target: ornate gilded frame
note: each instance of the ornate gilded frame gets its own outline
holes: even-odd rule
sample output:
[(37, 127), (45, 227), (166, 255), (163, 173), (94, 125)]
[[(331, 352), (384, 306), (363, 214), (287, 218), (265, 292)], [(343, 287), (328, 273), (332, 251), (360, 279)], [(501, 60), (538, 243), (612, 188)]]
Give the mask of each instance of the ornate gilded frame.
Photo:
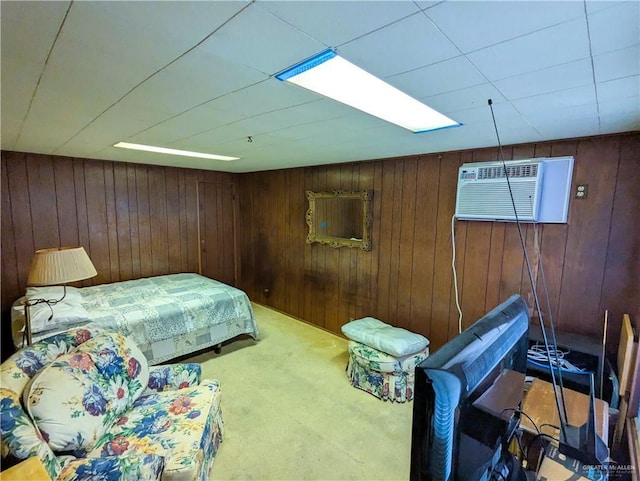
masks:
[[(372, 215), (372, 206), (373, 190), (355, 191), (339, 191), (321, 192), (306, 191), (309, 206), (306, 215), (306, 221), (309, 228), (309, 232), (306, 239), (307, 243), (316, 243), (325, 244), (335, 248), (343, 247), (358, 248), (369, 252), (372, 248), (371, 237)], [(360, 199), (362, 202), (362, 239), (358, 240), (336, 237), (323, 236), (318, 234), (318, 230), (316, 226), (316, 199), (326, 199), (337, 198), (352, 199)]]

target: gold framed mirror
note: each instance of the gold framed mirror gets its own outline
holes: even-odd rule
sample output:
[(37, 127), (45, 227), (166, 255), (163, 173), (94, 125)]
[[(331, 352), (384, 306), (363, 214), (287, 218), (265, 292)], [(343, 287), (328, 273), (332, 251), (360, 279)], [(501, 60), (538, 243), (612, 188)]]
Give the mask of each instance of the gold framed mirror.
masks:
[(372, 249), (371, 238), (372, 212), (371, 204), (373, 196), (373, 190), (365, 190), (363, 191), (342, 191), (320, 192), (306, 191), (309, 206), (306, 215), (306, 221), (309, 227), (309, 231), (306, 241), (310, 243), (317, 243), (326, 244), (334, 248), (345, 247), (359, 248), (368, 252)]

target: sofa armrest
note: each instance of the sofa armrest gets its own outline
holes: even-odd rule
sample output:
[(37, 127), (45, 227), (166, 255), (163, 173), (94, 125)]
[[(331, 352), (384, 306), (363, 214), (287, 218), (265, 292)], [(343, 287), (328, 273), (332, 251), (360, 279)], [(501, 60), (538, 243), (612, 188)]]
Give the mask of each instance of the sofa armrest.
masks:
[(22, 407), (19, 395), (10, 389), (0, 388), (0, 450), (3, 458), (15, 460), (24, 460), (30, 457), (38, 457), (53, 480), (61, 468), (61, 464), (43, 437), (35, 427), (31, 420)]
[(111, 456), (91, 458), (78, 458), (65, 466), (57, 477), (55, 481), (74, 481), (103, 479), (123, 481), (136, 481), (143, 480), (153, 481), (160, 480), (164, 467), (164, 457), (156, 454), (132, 454), (121, 456)]
[(142, 394), (143, 396), (157, 392), (180, 389), (197, 385), (200, 383), (201, 375), (201, 365), (197, 363), (178, 363), (156, 366), (150, 366), (149, 371), (149, 380), (147, 388)]

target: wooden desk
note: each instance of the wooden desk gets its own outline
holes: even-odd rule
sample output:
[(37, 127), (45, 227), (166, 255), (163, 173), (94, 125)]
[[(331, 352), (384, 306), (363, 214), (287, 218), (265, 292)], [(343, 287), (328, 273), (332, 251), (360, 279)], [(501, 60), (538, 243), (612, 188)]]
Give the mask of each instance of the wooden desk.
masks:
[(36, 457), (31, 457), (0, 473), (0, 481), (51, 481), (50, 477), (41, 461)]
[[(531, 417), (541, 432), (551, 435), (555, 438), (559, 437), (560, 431), (548, 425), (559, 426), (559, 418), (552, 384), (543, 380), (535, 378), (525, 397), (522, 407), (522, 411)], [(564, 393), (568, 422), (574, 426), (580, 426), (586, 422), (589, 411), (590, 396), (565, 388)], [(600, 399), (595, 399), (596, 432), (607, 445), (609, 428), (608, 403)], [(535, 435), (537, 432), (527, 417), (522, 415), (519, 425), (526, 431)]]

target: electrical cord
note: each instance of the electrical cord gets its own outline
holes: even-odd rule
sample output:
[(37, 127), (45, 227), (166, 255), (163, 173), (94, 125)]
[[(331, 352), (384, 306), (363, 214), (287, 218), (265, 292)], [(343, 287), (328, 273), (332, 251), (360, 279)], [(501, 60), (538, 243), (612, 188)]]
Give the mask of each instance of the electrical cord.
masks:
[(548, 367), (550, 361), (551, 366), (567, 371), (575, 372), (579, 373), (584, 371), (584, 369), (574, 365), (565, 358), (571, 352), (568, 350), (562, 350), (552, 346), (550, 346), (548, 350), (543, 346), (537, 343), (528, 349), (527, 356), (528, 360), (543, 366), (544, 367)]
[(503, 413), (504, 413), (508, 411), (512, 411), (519, 414), (523, 415), (529, 420), (536, 431), (539, 435), (541, 432), (540, 430), (532, 418), (526, 413), (519, 408), (515, 407), (507, 407), (509, 408), (504, 408), (500, 413), (500, 418)]
[(559, 426), (549, 423), (544, 423), (540, 425), (540, 429), (541, 429), (545, 426), (548, 426), (555, 429), (559, 430), (560, 428)]
[[(545, 439), (559, 443), (559, 439), (555, 437), (545, 433), (537, 433), (531, 440), (528, 444), (526, 452), (527, 452), (526, 457), (529, 463), (530, 457), (530, 452), (535, 443), (539, 440), (543, 440)], [(545, 445), (542, 445), (541, 448), (545, 448)]]
[(453, 278), (455, 297), (456, 306), (458, 311), (459, 316), (458, 321), (458, 334), (462, 333), (462, 322), (463, 314), (460, 306), (459, 297), (457, 275), (455, 264), (456, 258), (455, 233), (455, 213), (451, 220), (451, 226), (452, 248), (452, 268)]

